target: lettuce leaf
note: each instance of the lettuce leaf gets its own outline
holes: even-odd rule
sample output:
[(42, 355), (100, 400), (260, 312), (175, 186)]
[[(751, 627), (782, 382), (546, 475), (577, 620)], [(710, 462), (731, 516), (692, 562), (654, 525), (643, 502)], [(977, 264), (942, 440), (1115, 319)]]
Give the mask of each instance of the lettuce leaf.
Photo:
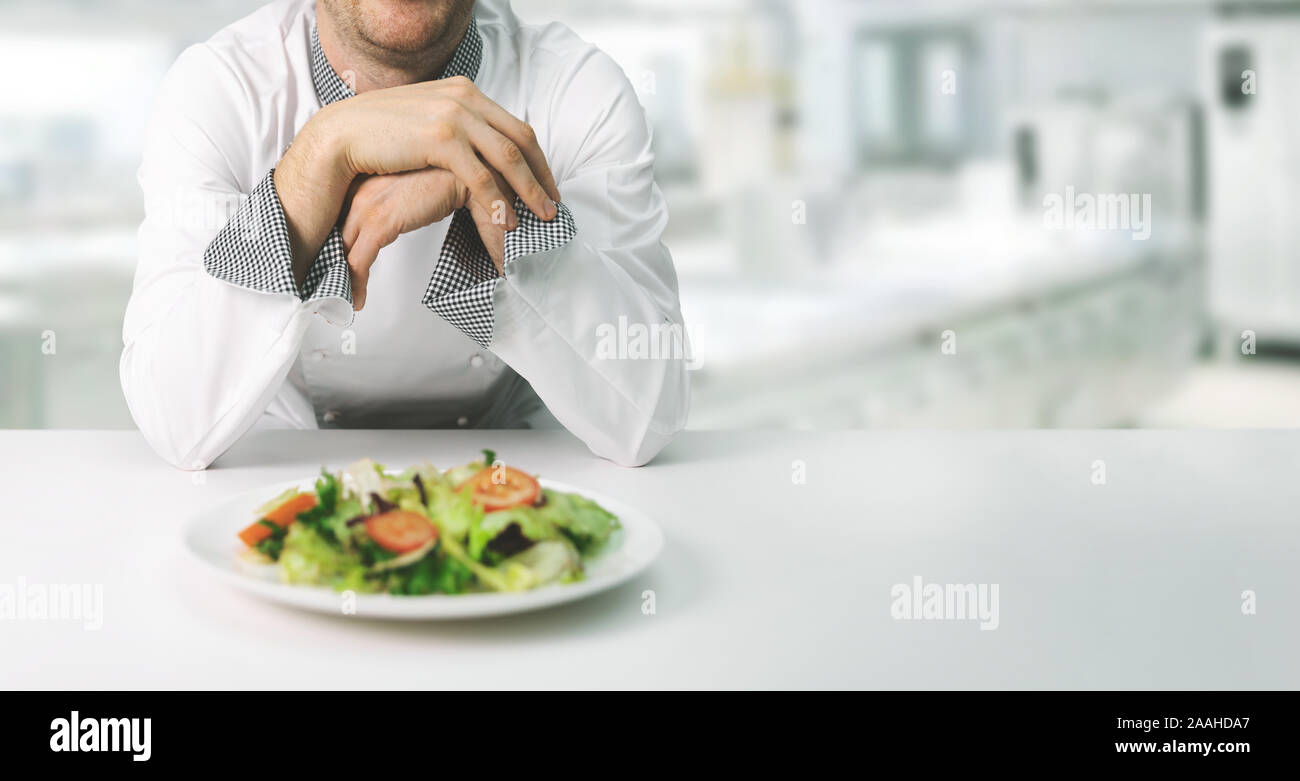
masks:
[(357, 500), (367, 512), (374, 512), (372, 493), (386, 498), (390, 480), (383, 471), (383, 466), (370, 458), (363, 458), (345, 467), (342, 473), (342, 488), (344, 496)]
[(442, 535), (451, 537), (461, 542), (465, 541), (471, 529), (479, 523), (483, 516), (483, 510), (465, 494), (456, 491), (450, 483), (445, 482), (432, 486), (426, 486), (429, 500), (427, 506), (428, 513)]
[(497, 568), (503, 575), (509, 590), (516, 591), (526, 590), (556, 581), (568, 581), (581, 579), (583, 573), (580, 555), (571, 542), (562, 538), (539, 542), (526, 550), (507, 559)]
[(400, 595), (457, 594), (463, 593), (474, 581), (474, 575), (468, 568), (456, 559), (436, 551), (411, 564), (393, 571), (386, 577), (386, 589), (389, 593)]
[(449, 469), (445, 474), (447, 481), (454, 486), (460, 485), (484, 469), (488, 465), (484, 462), (480, 461), (475, 461)]
[(473, 558), (481, 561), (490, 542), (512, 525), (517, 525), (520, 534), (527, 540), (535, 542), (557, 539), (558, 533), (553, 524), (532, 507), (518, 507), (484, 514), (478, 522), (472, 525), (469, 531), (467, 552)]
[(545, 503), (534, 511), (544, 520), (567, 533), (584, 555), (598, 548), (606, 542), (614, 531), (620, 527), (617, 517), (590, 499), (574, 494), (544, 490)]
[(303, 523), (298, 523), (291, 526), (285, 538), (279, 561), (282, 579), (287, 583), (331, 586), (341, 590), (347, 588), (366, 591), (376, 590), (364, 579), (365, 569), (358, 556), (344, 551), (327, 540), (313, 528)]

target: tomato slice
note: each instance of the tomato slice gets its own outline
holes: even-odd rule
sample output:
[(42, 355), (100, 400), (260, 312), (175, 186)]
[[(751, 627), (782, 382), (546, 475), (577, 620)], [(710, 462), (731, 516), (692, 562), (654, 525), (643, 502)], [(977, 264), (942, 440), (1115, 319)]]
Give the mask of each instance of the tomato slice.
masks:
[(490, 466), (483, 469), (460, 485), (461, 490), (469, 489), (472, 500), (481, 506), (485, 511), (490, 512), (533, 503), (540, 494), (541, 488), (536, 479), (527, 473), (507, 466), (497, 467)]
[[(301, 493), (285, 501), (262, 518), (268, 520), (280, 527), (286, 527), (292, 524), (296, 519), (298, 514), (310, 509), (317, 504), (316, 496), (312, 493)], [(239, 532), (238, 536), (245, 544), (251, 547), (270, 536), (271, 530), (262, 523), (258, 521)]]
[(436, 529), (427, 517), (415, 512), (404, 510), (392, 510), (371, 516), (365, 520), (366, 531), (373, 540), (384, 549), (394, 553), (407, 553), (417, 549), (435, 539), (437, 535)]

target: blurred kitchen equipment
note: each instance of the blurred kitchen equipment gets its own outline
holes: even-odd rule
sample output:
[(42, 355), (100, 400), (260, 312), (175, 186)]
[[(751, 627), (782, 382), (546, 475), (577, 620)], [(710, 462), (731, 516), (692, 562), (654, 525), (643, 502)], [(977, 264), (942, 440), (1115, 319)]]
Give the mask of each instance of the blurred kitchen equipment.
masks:
[(1209, 77), (1204, 84), (1209, 160), (1208, 234), (1210, 255), (1209, 298), (1211, 311), (1221, 333), (1220, 343), (1238, 356), (1242, 330), (1254, 331), (1258, 339), (1300, 343), (1300, 223), (1293, 214), (1300, 197), (1300, 153), (1293, 137), (1300, 126), (1300, 95), (1294, 87), (1300, 80), (1300, 20), (1274, 15), (1263, 17), (1240, 16), (1218, 21), (1206, 34), (1203, 58)]
[(1069, 187), (1074, 193), (1149, 195), (1155, 223), (1170, 221), (1180, 224), (1199, 218), (1202, 212), (1201, 114), (1190, 101), (1174, 98), (1109, 99), (1102, 95), (1075, 95), (1044, 105), (1014, 109), (1010, 113), (1010, 141), (1016, 161), (1020, 203), (1028, 212), (1042, 212), (1046, 195), (1063, 195)]

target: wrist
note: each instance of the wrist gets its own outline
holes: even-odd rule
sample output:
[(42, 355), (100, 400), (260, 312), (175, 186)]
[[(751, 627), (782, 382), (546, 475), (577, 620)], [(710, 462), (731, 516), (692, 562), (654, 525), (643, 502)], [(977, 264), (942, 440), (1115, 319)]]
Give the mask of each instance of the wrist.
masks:
[(345, 163), (345, 148), (331, 121), (319, 121), (322, 111), (302, 128), (276, 167), (273, 183), (283, 210), (291, 244), (293, 274), (300, 288), (311, 265), (337, 219), (353, 177)]
[(304, 125), (286, 153), (282, 164), (289, 162), (293, 171), (311, 184), (316, 191), (331, 194), (346, 192), (352, 181), (358, 174), (351, 167), (348, 152), (348, 145), (343, 124), (335, 120), (335, 112), (332, 106), (326, 106)]

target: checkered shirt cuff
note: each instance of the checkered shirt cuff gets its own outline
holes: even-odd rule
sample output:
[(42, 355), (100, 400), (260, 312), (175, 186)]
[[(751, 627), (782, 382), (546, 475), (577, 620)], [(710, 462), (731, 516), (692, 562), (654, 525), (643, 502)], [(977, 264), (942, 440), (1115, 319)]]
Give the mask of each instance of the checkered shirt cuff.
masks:
[(296, 286), (292, 268), (292, 253), (285, 215), (273, 183), (274, 168), (253, 190), (241, 208), (219, 232), (204, 251), (204, 268), (213, 277), (235, 285), (267, 293), (288, 293), (304, 301), (335, 297), (351, 302), (350, 279), (340, 231), (337, 226), (332, 229), (324, 246), (310, 267), (301, 290)]
[[(437, 263), (423, 299), (425, 305), (483, 347), (491, 343), (495, 322), (493, 295), (500, 279), (489, 254), (483, 244), (468, 208), (461, 208), (454, 214)], [(519, 221), (517, 228), (504, 234), (504, 263), (508, 274), (511, 264), (524, 257), (549, 251), (565, 245), (577, 234), (572, 214), (564, 204), (557, 203), (557, 216), (549, 222), (537, 217), (517, 198), (515, 208)]]

